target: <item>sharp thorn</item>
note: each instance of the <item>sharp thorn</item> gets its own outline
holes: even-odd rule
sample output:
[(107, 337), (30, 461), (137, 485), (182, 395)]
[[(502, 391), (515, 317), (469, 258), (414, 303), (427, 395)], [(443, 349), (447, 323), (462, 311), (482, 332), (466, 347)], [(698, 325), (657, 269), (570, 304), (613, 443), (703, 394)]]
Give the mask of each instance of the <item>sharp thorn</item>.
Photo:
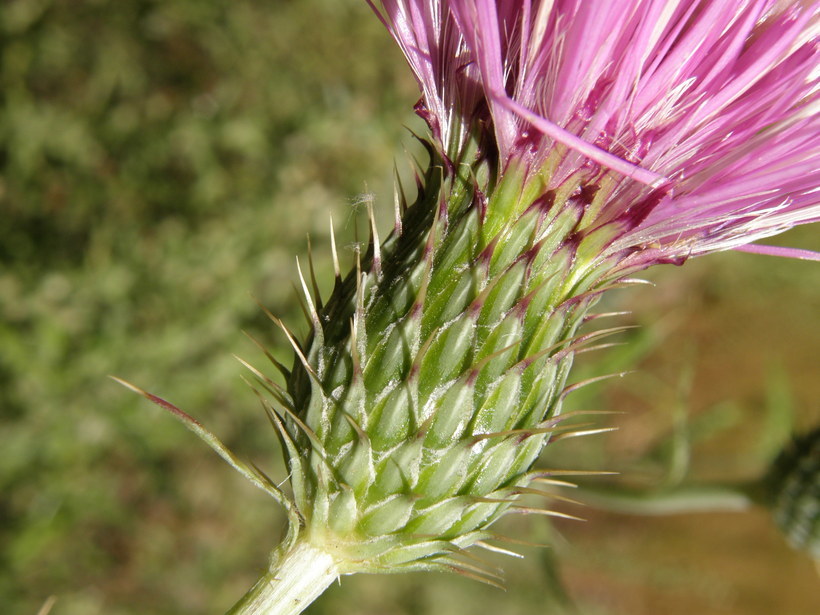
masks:
[(534, 477), (531, 481), (558, 487), (577, 488), (578, 486), (577, 484), (567, 481), (560, 480), (543, 477)]
[(403, 191), (399, 174), (395, 162), (394, 163), (394, 226), (394, 231), (396, 236), (400, 236), (403, 230), (402, 223), (402, 209)]
[(308, 326), (311, 327), (315, 326), (308, 307), (306, 304), (303, 296), (296, 284), (297, 283), (292, 283), (291, 285), (296, 297), (299, 306)]
[(586, 505), (582, 502), (571, 498), (546, 491), (529, 487), (514, 487), (510, 489), (514, 495), (532, 495), (545, 498), (558, 500), (569, 503), (581, 506)]
[(591, 378), (575, 383), (564, 388), (560, 395), (562, 399), (572, 392), (573, 392), (585, 386), (602, 381), (618, 377), (623, 377), (631, 373), (631, 371), (620, 372)]
[(538, 543), (521, 539), (516, 539), (508, 536), (502, 535), (491, 535), (487, 538), (492, 540), (514, 544), (530, 547), (543, 548), (551, 548), (551, 545), (548, 544)]
[(265, 348), (263, 344), (254, 338), (251, 334), (246, 331), (242, 332), (264, 353), (266, 357), (281, 374), (285, 379), (289, 379), (292, 373), (281, 363)]
[(311, 376), (318, 385), (321, 386), (321, 382), (318, 376), (308, 361), (299, 345), (296, 341), (293, 335), (284, 323), (279, 318), (275, 316), (266, 308), (263, 305), (259, 304), (261, 308), (270, 319), (283, 331), (302, 365), (310, 376)]
[(611, 312), (606, 312), (600, 313), (590, 314), (584, 317), (583, 321), (588, 322), (599, 319), (604, 318), (626, 316), (630, 315), (633, 312), (629, 311), (613, 311)]
[(372, 200), (367, 200), (367, 211), (371, 229), (371, 241), (373, 248), (372, 267), (377, 279), (381, 279), (382, 275), (381, 264), (381, 253), (380, 240), (378, 232), (374, 213)]
[(169, 412), (182, 422), (202, 440), (217, 454), (235, 470), (257, 487), (269, 494), (291, 514), (293, 507), (287, 496), (265, 477), (260, 476), (251, 466), (241, 460), (222, 443), (220, 439), (192, 417), (169, 402), (115, 376), (109, 376), (114, 380), (129, 389), (141, 395)]
[(333, 262), (335, 278), (338, 284), (341, 279), (341, 270), (339, 261), (332, 215), (330, 217), (330, 234), (332, 258)]
[(467, 578), (469, 578), (505, 591), (507, 590), (504, 585), (477, 573), (469, 571), (458, 565), (454, 564), (442, 564), (442, 568), (458, 574)]
[(608, 476), (619, 475), (619, 472), (590, 470), (576, 470), (554, 469), (538, 469), (533, 471), (528, 475), (532, 477), (531, 480), (536, 480), (540, 478), (547, 478), (547, 479), (558, 476)]
[(201, 423), (171, 403), (157, 396), (152, 394), (129, 382), (112, 375), (108, 375), (111, 379), (132, 391), (144, 397), (156, 405), (164, 409), (184, 422), (189, 425), (204, 429)]
[(316, 334), (321, 337), (322, 331), (321, 322), (318, 315), (317, 308), (309, 289), (302, 271), (300, 262), (297, 256), (296, 261), (297, 271), (302, 290), (309, 312), (309, 318)]
[(594, 435), (616, 431), (620, 428), (616, 427), (611, 427), (609, 428), (603, 428), (586, 430), (572, 431), (564, 432), (556, 435), (552, 438), (552, 442), (555, 442), (572, 438), (585, 436)]
[(516, 552), (493, 545), (490, 544), (484, 541), (477, 541), (473, 544), (476, 546), (492, 552), (516, 558), (522, 559), (524, 556)]
[(317, 280), (312, 252), (312, 248), (309, 234), (307, 235), (308, 253), (308, 260), (311, 285), (315, 299), (315, 303), (317, 311), (321, 311), (323, 306), (321, 295)]
[(526, 515), (534, 514), (551, 517), (580, 521), (585, 521), (585, 519), (572, 515), (552, 510), (517, 505), (509, 508), (507, 513), (514, 513)]
[(357, 421), (346, 412), (342, 411), (342, 415), (356, 432), (360, 440), (369, 444), (370, 440), (368, 435), (364, 429), (359, 425)]

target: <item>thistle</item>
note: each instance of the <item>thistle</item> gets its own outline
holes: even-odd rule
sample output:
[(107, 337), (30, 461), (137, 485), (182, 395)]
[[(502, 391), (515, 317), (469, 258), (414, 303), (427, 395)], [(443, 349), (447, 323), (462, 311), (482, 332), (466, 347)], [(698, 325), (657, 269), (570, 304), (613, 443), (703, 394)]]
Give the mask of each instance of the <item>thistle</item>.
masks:
[(763, 499), (771, 509), (776, 523), (790, 544), (796, 549), (802, 550), (812, 557), (820, 570), (820, 427), (792, 441), (779, 455), (772, 466), (764, 482)]
[(674, 2), (670, 0), (569, 0), (553, 2), (488, 0), (384, 0), (373, 10), (401, 47), (422, 91), (416, 110), (429, 126), (429, 165), (418, 173), (418, 191), (412, 202), (398, 190), (395, 227), (383, 243), (373, 222), (370, 245), (345, 278), (337, 271), (334, 291), (323, 303), (314, 281), (300, 275), (312, 331), (301, 342), (274, 316), (293, 346), (295, 359), (290, 369), (274, 361), (284, 385), (254, 369), (259, 395), (285, 450), (293, 496), (287, 495), (259, 471), (240, 462), (197, 422), (157, 397), (247, 477), (278, 500), (290, 514), (289, 534), (273, 555), (270, 571), (235, 608), (236, 613), (298, 613), (341, 574), (447, 569), (495, 583), (495, 577), (463, 556), (472, 546), (505, 552), (491, 525), (511, 513), (563, 514), (522, 505), (519, 496), (539, 493), (538, 483), (553, 481), (556, 473), (533, 467), (546, 443), (592, 431), (566, 423), (561, 400), (582, 383), (567, 384), (574, 355), (599, 345), (618, 328), (581, 328), (601, 315), (590, 311), (606, 290), (631, 283), (634, 274), (656, 263), (681, 263), (691, 257), (731, 249), (816, 259), (813, 253), (749, 245), (753, 241), (820, 218), (816, 195), (819, 167), (816, 69), (818, 56), (816, 3), (755, 0)]

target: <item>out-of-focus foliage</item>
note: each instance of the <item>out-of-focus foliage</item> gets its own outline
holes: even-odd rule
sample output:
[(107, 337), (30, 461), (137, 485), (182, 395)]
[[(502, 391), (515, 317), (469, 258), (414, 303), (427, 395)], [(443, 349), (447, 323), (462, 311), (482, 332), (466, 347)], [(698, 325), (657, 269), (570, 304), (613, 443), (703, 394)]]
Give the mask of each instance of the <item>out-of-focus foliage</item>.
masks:
[[(328, 214), (333, 211), (342, 246), (352, 241), (356, 194), (371, 189), (389, 218), (393, 161), (412, 140), (403, 128), (417, 93), (402, 59), (363, 2), (356, 0), (8, 0), (2, 4), (0, 142), (0, 613), (34, 614), (50, 595), (57, 596), (54, 615), (222, 612), (250, 586), (279, 537), (280, 513), (173, 420), (105, 377), (113, 373), (170, 399), (208, 424), (231, 447), (283, 480), (277, 443), (230, 353), (263, 364), (263, 356), (240, 333), (246, 329), (286, 361), (290, 355), (250, 295), (293, 324), (301, 317), (291, 287), (296, 255), (306, 257), (305, 233), (311, 233), (320, 280), (329, 281)], [(624, 410), (637, 403), (641, 412), (624, 420), (627, 437), (583, 452), (588, 467), (648, 450), (653, 426), (661, 433), (670, 423), (657, 396), (684, 366), (680, 340), (697, 339), (693, 408), (708, 408), (740, 390), (739, 412), (753, 411), (765, 392), (765, 370), (780, 363), (793, 383), (794, 404), (817, 416), (811, 361), (818, 346), (818, 268), (741, 255), (657, 277), (662, 288), (634, 295), (640, 321), (662, 316), (679, 341), (648, 347), (642, 379), (593, 401)], [(455, 577), (419, 575), (386, 579), (350, 578), (315, 604), (315, 613), (530, 613), (543, 611), (546, 594), (556, 593), (550, 554), (529, 549), (525, 563), (506, 563), (511, 589), (505, 594)], [(570, 555), (570, 590), (592, 612), (662, 612), (617, 597), (635, 593), (636, 563), (625, 591), (583, 588), (612, 570), (595, 573), (596, 560)], [(550, 541), (545, 521), (522, 523), (521, 538)], [(728, 464), (734, 439), (704, 457)], [(686, 577), (676, 585), (665, 577), (655, 591), (686, 593)], [(605, 537), (621, 521), (602, 519), (594, 536)], [(803, 562), (782, 548), (792, 576)], [(801, 234), (805, 246), (818, 248), (810, 227)], [(618, 552), (618, 541), (599, 544)]]
[[(399, 58), (362, 3), (193, 0), (13, 0), (2, 5), (2, 75), (0, 219), (0, 612), (32, 614), (51, 592), (58, 596), (57, 613), (211, 612), (240, 596), (249, 577), (232, 586), (230, 574), (255, 551), (258, 566), (279, 535), (276, 509), (232, 476), (183, 429), (105, 377), (111, 372), (168, 397), (210, 423), (229, 442), (278, 473), (278, 444), (240, 376), (232, 351), (262, 363), (241, 332), (247, 330), (268, 344), (279, 343), (250, 294), (296, 324), (299, 306), (292, 299), (291, 281), (296, 255), (305, 255), (305, 234), (310, 232), (318, 252), (326, 252), (330, 211), (335, 212), (340, 235), (351, 237), (350, 202), (368, 183), (389, 198), (393, 156), (398, 154), (413, 93)], [(328, 258), (322, 258), (319, 273), (328, 280)], [(256, 502), (257, 512), (242, 512)]]

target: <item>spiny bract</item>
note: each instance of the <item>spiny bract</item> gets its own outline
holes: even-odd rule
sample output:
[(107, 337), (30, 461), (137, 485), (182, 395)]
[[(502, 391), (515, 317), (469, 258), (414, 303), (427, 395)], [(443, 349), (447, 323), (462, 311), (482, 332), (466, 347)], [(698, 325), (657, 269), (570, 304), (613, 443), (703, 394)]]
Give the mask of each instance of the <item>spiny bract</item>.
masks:
[(584, 212), (597, 197), (598, 185), (567, 185), (561, 194), (508, 168), (501, 179), (493, 160), (474, 146), (458, 160), (430, 164), (414, 204), (407, 209), (394, 233), (380, 246), (374, 233), (368, 252), (344, 281), (340, 277), (325, 307), (315, 300), (303, 279), (313, 333), (305, 345), (295, 345), (297, 360), (285, 390), (264, 381), (276, 402), (268, 407), (286, 449), (295, 499), (309, 541), (331, 552), (345, 572), (447, 567), (470, 574), (468, 565), (453, 558), (455, 552), (490, 537), (487, 526), (507, 512), (561, 513), (515, 505), (517, 495), (536, 492), (529, 485), (551, 473), (530, 469), (548, 439), (579, 433), (562, 428), (559, 412), (573, 355), (583, 345), (620, 329), (607, 329), (576, 336), (587, 312), (609, 280), (609, 267), (593, 267), (594, 245), (616, 233), (606, 228), (587, 229), (582, 222)]

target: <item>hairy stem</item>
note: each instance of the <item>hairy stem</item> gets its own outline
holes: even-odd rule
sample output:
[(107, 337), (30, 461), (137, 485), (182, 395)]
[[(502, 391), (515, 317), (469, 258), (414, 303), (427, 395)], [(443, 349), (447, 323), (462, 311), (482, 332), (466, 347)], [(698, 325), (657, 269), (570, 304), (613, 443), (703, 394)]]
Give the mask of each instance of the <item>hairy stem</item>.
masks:
[(299, 615), (335, 580), (339, 577), (339, 572), (333, 559), (329, 554), (304, 541), (300, 541), (293, 548), (278, 559), (269, 570), (226, 615)]

